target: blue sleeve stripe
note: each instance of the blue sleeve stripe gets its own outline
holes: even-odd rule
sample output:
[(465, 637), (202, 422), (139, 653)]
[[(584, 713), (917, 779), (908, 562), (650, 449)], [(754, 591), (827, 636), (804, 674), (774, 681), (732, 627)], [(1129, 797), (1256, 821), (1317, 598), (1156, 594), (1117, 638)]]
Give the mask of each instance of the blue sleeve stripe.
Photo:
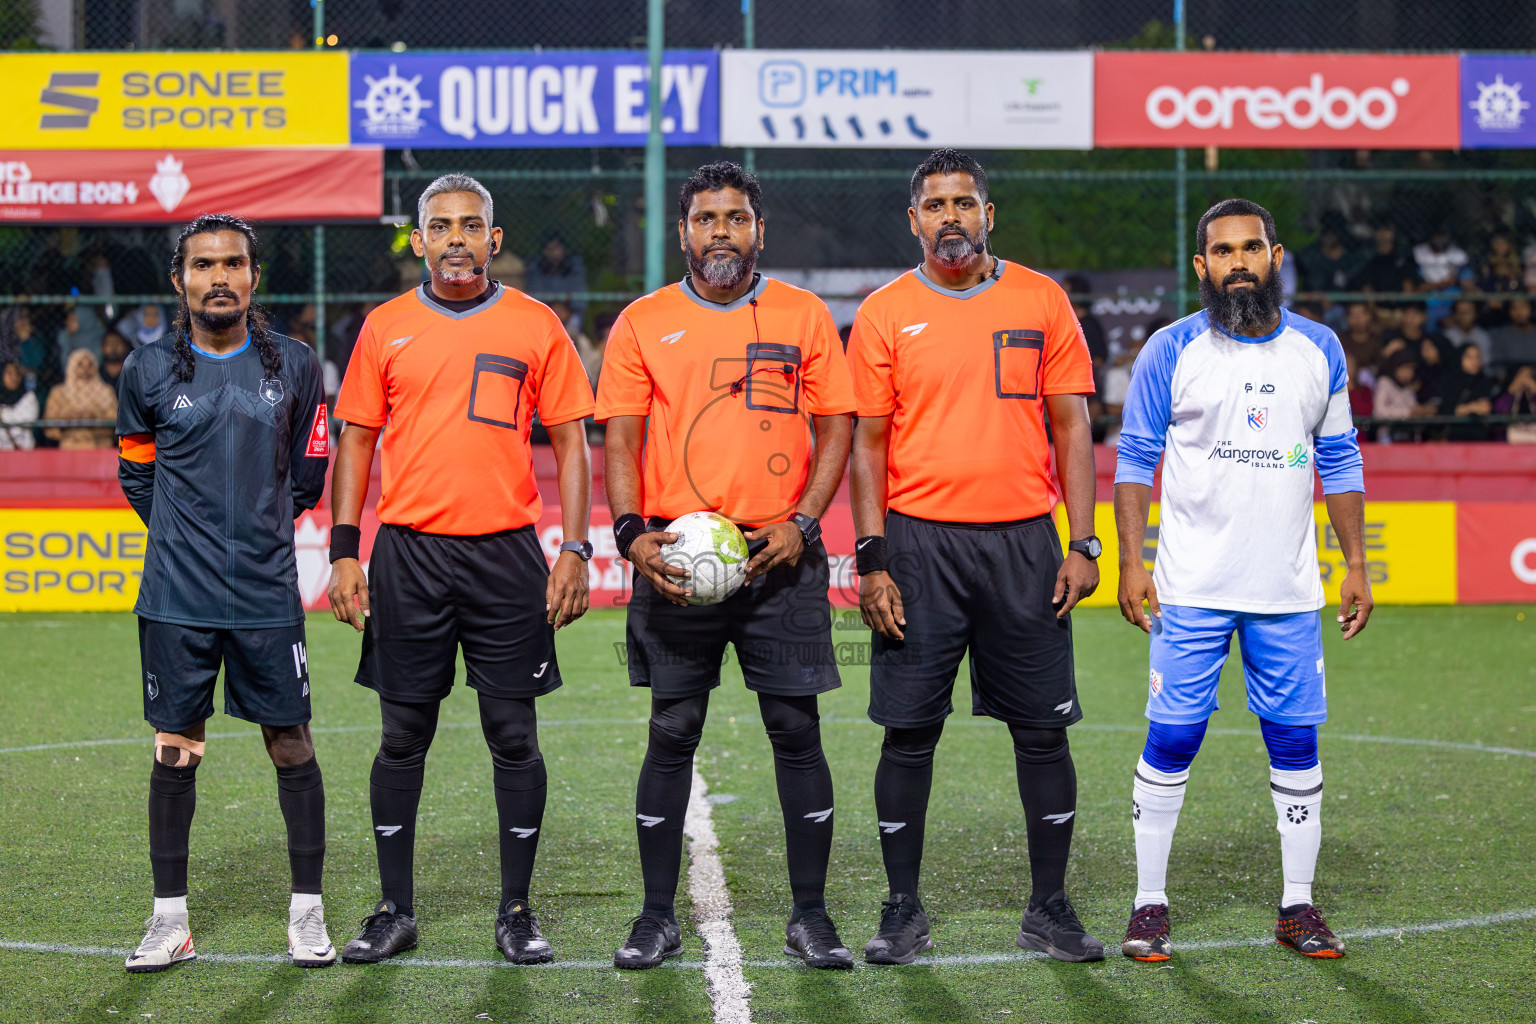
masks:
[(1363, 458), (1355, 429), (1351, 427), (1347, 432), (1341, 434), (1315, 438), (1315, 459), (1325, 495), (1356, 491), (1364, 493), (1363, 468)]
[(1136, 359), (1122, 412), (1121, 436), (1118, 443), (1116, 483), (1129, 482), (1151, 485), (1157, 465), (1166, 445), (1166, 436), (1171, 420), (1171, 384), (1179, 356), (1187, 345), (1208, 330), (1208, 320), (1203, 310), (1154, 333)]

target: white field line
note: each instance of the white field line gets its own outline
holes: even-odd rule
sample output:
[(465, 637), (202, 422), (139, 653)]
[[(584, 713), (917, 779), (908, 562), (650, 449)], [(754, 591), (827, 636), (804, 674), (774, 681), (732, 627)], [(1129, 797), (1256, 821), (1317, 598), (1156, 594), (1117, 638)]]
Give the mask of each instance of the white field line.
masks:
[[(1386, 926), (1339, 931), (1340, 937), (1353, 942), (1488, 927), (1536, 920), (1536, 908), (1408, 925)], [(520, 970), (554, 970), (561, 969), (614, 971), (611, 960), (570, 960), (517, 968), (503, 960), (402, 956), (381, 962), (380, 966), (419, 968), (512, 968)], [(920, 957), (912, 966), (962, 968), (1048, 959), (1044, 953), (1014, 951), (991, 954), (955, 954)], [(130, 947), (107, 947), (0, 940), (0, 950), (123, 959), (132, 951)], [(1272, 935), (1258, 938), (1177, 942), (1175, 954), (1263, 947), (1274, 944)], [(198, 960), (219, 964), (273, 964), (289, 962), (288, 955), (261, 954), (198, 953)], [(739, 961), (739, 966), (752, 969), (798, 967), (799, 962), (788, 958)], [(694, 960), (670, 960), (662, 969), (708, 970), (707, 964)]]
[(731, 921), (732, 908), (712, 820), (712, 807), (708, 800), (708, 787), (695, 761), (692, 771), (691, 791), (683, 828), (689, 839), (689, 889), (695, 926), (706, 943), (705, 976), (716, 1024), (751, 1024), (752, 1019), (748, 1002), (750, 987), (742, 973), (743, 957), (741, 946)]

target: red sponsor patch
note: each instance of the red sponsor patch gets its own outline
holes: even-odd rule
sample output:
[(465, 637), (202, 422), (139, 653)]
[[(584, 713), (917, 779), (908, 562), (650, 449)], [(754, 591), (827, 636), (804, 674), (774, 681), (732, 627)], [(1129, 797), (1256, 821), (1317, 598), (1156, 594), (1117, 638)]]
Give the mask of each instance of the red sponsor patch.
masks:
[(309, 433), (306, 456), (329, 457), (329, 448), (328, 409), (326, 403), (322, 403), (317, 406), (313, 423)]

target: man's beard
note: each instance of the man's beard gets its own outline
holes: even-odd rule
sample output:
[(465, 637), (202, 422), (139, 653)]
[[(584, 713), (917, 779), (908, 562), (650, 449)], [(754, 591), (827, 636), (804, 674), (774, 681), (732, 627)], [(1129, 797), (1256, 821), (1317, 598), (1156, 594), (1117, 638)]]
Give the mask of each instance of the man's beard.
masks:
[(954, 271), (962, 269), (980, 252), (985, 251), (987, 239), (987, 229), (983, 223), (974, 236), (963, 227), (952, 225), (944, 228), (932, 242), (924, 239), (924, 247), (928, 256), (936, 263), (948, 270)]
[(448, 257), (469, 255), (473, 265), (474, 261), (473, 253), (466, 250), (451, 249), (445, 252), (438, 258), (436, 267), (433, 275), (435, 280), (445, 285), (460, 286), (472, 284), (477, 276), (471, 267), (460, 270), (451, 269), (446, 262)]
[(754, 270), (760, 249), (755, 245), (745, 252), (733, 246), (716, 244), (711, 249), (729, 248), (735, 255), (728, 259), (720, 260), (708, 259), (708, 251), (702, 256), (695, 254), (690, 247), (687, 251), (687, 259), (691, 274), (696, 278), (701, 278), (713, 288), (727, 291), (734, 290), (750, 277)]
[[(1267, 330), (1277, 317), (1283, 300), (1283, 288), (1278, 268), (1271, 264), (1268, 276), (1262, 282), (1251, 271), (1234, 271), (1228, 274), (1219, 288), (1209, 280), (1208, 273), (1200, 276), (1199, 285), (1200, 298), (1211, 319), (1229, 335), (1251, 335)], [(1236, 281), (1254, 281), (1254, 287), (1234, 290), (1229, 287)]]
[[(205, 308), (200, 310), (189, 310), (191, 319), (200, 328), (210, 333), (218, 333), (231, 329), (245, 320), (247, 311), (243, 309), (222, 310), (216, 311)], [(215, 298), (237, 298), (232, 293), (220, 290), (213, 290), (203, 297), (204, 304)]]

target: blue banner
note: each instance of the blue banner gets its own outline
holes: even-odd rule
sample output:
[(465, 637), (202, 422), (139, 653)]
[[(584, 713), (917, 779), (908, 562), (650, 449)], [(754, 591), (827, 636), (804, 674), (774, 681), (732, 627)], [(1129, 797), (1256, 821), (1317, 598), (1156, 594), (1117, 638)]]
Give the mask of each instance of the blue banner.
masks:
[(1525, 55), (1462, 55), (1460, 59), (1462, 147), (1467, 149), (1488, 148), (1536, 148), (1536, 63), (1536, 57)]
[[(644, 51), (490, 51), (437, 54), (352, 54), (350, 75), (351, 142), (398, 148), (539, 148), (644, 145), (649, 129), (649, 66)], [(669, 145), (714, 145), (719, 139), (719, 60), (714, 50), (668, 50), (662, 67), (663, 129)]]

